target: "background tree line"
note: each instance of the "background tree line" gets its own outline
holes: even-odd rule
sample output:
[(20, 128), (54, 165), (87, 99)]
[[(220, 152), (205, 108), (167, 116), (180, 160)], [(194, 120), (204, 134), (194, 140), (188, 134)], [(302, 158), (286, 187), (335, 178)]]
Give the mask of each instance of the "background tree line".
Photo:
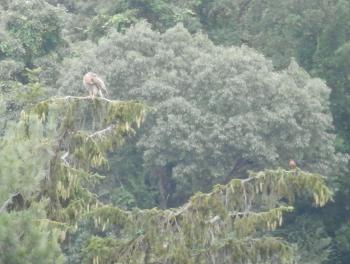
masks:
[[(350, 2), (345, 0), (333, 1), (247, 1), (206, 0), (190, 1), (135, 0), (111, 1), (9, 1), (3, 0), (0, 4), (0, 90), (2, 95), (1, 130), (3, 137), (1, 182), (4, 187), (0, 194), (3, 202), (11, 191), (25, 188), (29, 195), (38, 189), (39, 181), (32, 182), (32, 177), (40, 179), (39, 166), (28, 165), (33, 149), (48, 147), (38, 131), (37, 137), (25, 142), (9, 137), (20, 123), (21, 110), (29, 110), (41, 100), (58, 95), (85, 95), (81, 82), (82, 74), (90, 70), (100, 73), (105, 79), (114, 99), (141, 101), (154, 108), (138, 132), (125, 140), (125, 144), (108, 154), (110, 169), (100, 168), (98, 172), (108, 176), (94, 191), (105, 201), (126, 209), (160, 207), (167, 208), (181, 205), (197, 191), (210, 191), (215, 184), (226, 184), (233, 178), (245, 178), (249, 170), (260, 170), (267, 168), (286, 167), (288, 158), (296, 159), (302, 169), (328, 176), (329, 182), (335, 190), (335, 202), (318, 211), (301, 202), (285, 228), (279, 229), (280, 235), (299, 246), (299, 257), (306, 263), (347, 263), (350, 257), (348, 249), (350, 237), (348, 198), (349, 175), (346, 166), (350, 143), (349, 64), (349, 24)], [(71, 262), (80, 261), (79, 250), (83, 238), (94, 232), (89, 223), (80, 223), (85, 231), (77, 232), (66, 252)], [(18, 174), (10, 184), (9, 175), (13, 174), (13, 166), (18, 167)], [(10, 219), (1, 218), (9, 231)], [(17, 146), (25, 156), (19, 160)], [(27, 171), (25, 180), (21, 179), (23, 170)], [(39, 155), (36, 163), (46, 160)], [(17, 142), (14, 149), (11, 139)], [(326, 80), (326, 84), (315, 76)]]

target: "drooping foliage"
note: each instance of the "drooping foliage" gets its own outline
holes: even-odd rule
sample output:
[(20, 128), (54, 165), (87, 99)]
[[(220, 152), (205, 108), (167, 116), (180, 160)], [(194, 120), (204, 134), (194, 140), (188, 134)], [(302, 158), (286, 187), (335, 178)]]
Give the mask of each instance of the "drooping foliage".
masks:
[[(45, 263), (49, 262), (64, 263), (64, 258), (61, 251), (59, 243), (60, 238), (65, 232), (66, 227), (54, 225), (55, 229), (49, 220), (48, 222), (46, 211), (44, 209), (47, 199), (38, 204), (37, 198), (41, 190), (40, 183), (44, 180), (47, 173), (48, 165), (49, 161), (52, 156), (52, 146), (47, 138), (42, 137), (43, 128), (42, 124), (36, 116), (31, 116), (26, 119), (31, 124), (29, 128), (24, 120), (17, 123), (8, 121), (5, 135), (1, 137), (0, 142), (0, 229), (0, 263)], [(7, 110), (3, 107), (2, 115)], [(29, 139), (28, 134), (31, 135)]]
[(189, 201), (179, 208), (163, 210), (153, 209), (124, 211), (113, 207), (102, 207), (92, 212), (91, 216), (94, 220), (96, 226), (101, 228), (104, 232), (115, 234), (106, 238), (96, 236), (91, 238), (85, 250), (85, 261), (89, 262), (110, 263), (114, 261), (138, 263), (269, 263), (274, 260), (278, 263), (294, 263), (294, 256), (293, 247), (279, 238), (266, 234), (268, 232), (274, 230), (282, 224), (282, 214), (293, 209), (285, 203), (292, 204), (296, 197), (313, 200), (315, 206), (323, 206), (331, 197), (331, 192), (324, 184), (324, 180), (320, 176), (300, 171), (285, 171), (281, 169), (274, 171), (265, 171), (257, 173), (251, 173), (249, 178), (242, 180), (236, 179), (225, 185), (217, 185), (211, 193), (199, 193), (193, 196)]
[[(53, 259), (59, 263), (63, 262), (58, 242), (64, 242), (66, 232), (72, 232), (81, 217), (92, 208), (99, 207), (102, 203), (98, 198), (98, 194), (93, 192), (93, 185), (103, 178), (99, 170), (108, 170), (108, 152), (121, 145), (125, 136), (132, 132), (135, 127), (139, 126), (143, 119), (147, 109), (139, 102), (122, 102), (103, 99), (93, 101), (88, 97), (65, 97), (63, 98), (54, 98), (41, 102), (28, 112), (22, 112), (20, 122), (10, 122), (2, 139), (0, 179), (1, 186), (0, 191), (0, 220), (4, 229), (3, 236), (0, 245), (1, 251), (8, 249), (7, 254), (1, 256), (5, 263), (46, 263), (49, 259)], [(19, 243), (10, 250), (11, 245)]]
[[(103, 178), (100, 172), (108, 170), (108, 153), (123, 143), (124, 137), (140, 125), (147, 110), (143, 105), (137, 102), (125, 102), (83, 97), (66, 96), (47, 100), (38, 104), (29, 112), (23, 112), (15, 134), (9, 134), (4, 139), (8, 141), (14, 138), (21, 138), (37, 147), (43, 146), (43, 157), (36, 156), (42, 163), (35, 166), (41, 172), (27, 178), (37, 176), (38, 180), (32, 183), (31, 191), (18, 189), (7, 184), (8, 193), (13, 193), (16, 189), (24, 198), (23, 206), (19, 207), (20, 213), (30, 212), (38, 201), (44, 207), (46, 216), (38, 213), (31, 215), (31, 221), (42, 223), (44, 227), (39, 233), (43, 239), (56, 246), (58, 236), (64, 241), (66, 232), (73, 232), (81, 219), (93, 219), (96, 227), (101, 228), (101, 232), (90, 238), (82, 252), (83, 260), (88, 262), (110, 263), (110, 260), (139, 263), (210, 263), (210, 261), (225, 261), (247, 263), (259, 263), (273, 261), (284, 263), (292, 263), (294, 258), (293, 248), (285, 241), (267, 234), (282, 224), (282, 214), (291, 210), (296, 197), (301, 198), (312, 199), (316, 206), (323, 206), (331, 197), (332, 193), (325, 185), (322, 176), (303, 172), (299, 170), (289, 171), (280, 170), (251, 173), (249, 178), (243, 180), (235, 179), (228, 184), (215, 186), (213, 192), (207, 194), (199, 193), (195, 195), (185, 204), (177, 209), (135, 209), (128, 211), (109, 205), (104, 205), (94, 190), (94, 186)], [(13, 208), (6, 208), (0, 213), (2, 217), (17, 216)], [(31, 240), (35, 230), (25, 233)], [(29, 152), (40, 153), (37, 149), (27, 148)], [(13, 227), (6, 225), (7, 230), (12, 231)], [(21, 243), (26, 250), (31, 247)], [(59, 254), (58, 250), (51, 254)], [(6, 179), (3, 173), (1, 179)], [(5, 237), (6, 242), (11, 237)], [(28, 156), (29, 161), (34, 160)]]
[(44, 183), (42, 195), (50, 198), (49, 218), (66, 222), (71, 219), (75, 221), (78, 215), (87, 210), (91, 206), (98, 206), (98, 200), (95, 194), (91, 193), (87, 187), (102, 176), (99, 175), (99, 169), (108, 169), (108, 152), (121, 145), (125, 136), (133, 131), (133, 124), (139, 127), (145, 115), (145, 108), (139, 102), (121, 102), (104, 99), (91, 101), (91, 98), (64, 97), (66, 98), (55, 98), (39, 103), (33, 110), (40, 118), (44, 124), (54, 124), (55, 128), (50, 127), (45, 133), (53, 143), (53, 156), (49, 164), (49, 172)]

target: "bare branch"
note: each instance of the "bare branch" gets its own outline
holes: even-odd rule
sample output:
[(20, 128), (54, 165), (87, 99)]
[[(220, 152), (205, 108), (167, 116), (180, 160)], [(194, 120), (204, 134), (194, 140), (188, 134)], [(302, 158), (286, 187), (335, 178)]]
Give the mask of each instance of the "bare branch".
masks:
[(114, 125), (111, 125), (104, 129), (99, 131), (97, 131), (89, 135), (88, 138), (92, 138), (96, 136), (102, 136), (110, 131), (111, 131), (117, 126), (113, 124)]
[(100, 100), (110, 102), (116, 102), (116, 100), (112, 100), (102, 97), (97, 97), (93, 99), (89, 96), (83, 96), (85, 97), (77, 96), (66, 96), (64, 97), (58, 97), (50, 99), (51, 100), (67, 100), (71, 99), (86, 100)]

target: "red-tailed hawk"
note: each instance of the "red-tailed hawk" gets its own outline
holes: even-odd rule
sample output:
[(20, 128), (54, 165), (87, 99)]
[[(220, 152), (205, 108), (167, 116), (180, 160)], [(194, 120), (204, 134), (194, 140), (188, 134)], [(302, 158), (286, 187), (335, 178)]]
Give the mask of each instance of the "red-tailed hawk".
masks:
[(103, 98), (104, 98), (102, 91), (103, 90), (108, 96), (108, 92), (105, 85), (103, 81), (97, 74), (92, 72), (89, 72), (84, 75), (83, 80), (84, 87), (88, 90), (90, 97), (93, 98), (97, 95), (98, 95)]
[(289, 166), (291, 170), (295, 170), (297, 166), (296, 162), (292, 159), (289, 161)]

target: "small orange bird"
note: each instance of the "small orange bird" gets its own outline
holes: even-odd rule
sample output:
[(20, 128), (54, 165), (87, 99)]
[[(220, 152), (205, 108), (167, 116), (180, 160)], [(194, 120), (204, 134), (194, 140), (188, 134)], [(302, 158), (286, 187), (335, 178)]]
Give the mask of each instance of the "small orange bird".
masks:
[(289, 166), (291, 170), (295, 170), (297, 166), (296, 162), (292, 159), (290, 160), (289, 161)]
[(92, 72), (89, 72), (84, 75), (83, 80), (84, 87), (88, 90), (89, 94), (92, 99), (98, 94), (101, 98), (105, 98), (104, 97), (102, 93), (102, 89), (108, 96), (108, 92), (104, 83), (102, 79), (96, 74)]

